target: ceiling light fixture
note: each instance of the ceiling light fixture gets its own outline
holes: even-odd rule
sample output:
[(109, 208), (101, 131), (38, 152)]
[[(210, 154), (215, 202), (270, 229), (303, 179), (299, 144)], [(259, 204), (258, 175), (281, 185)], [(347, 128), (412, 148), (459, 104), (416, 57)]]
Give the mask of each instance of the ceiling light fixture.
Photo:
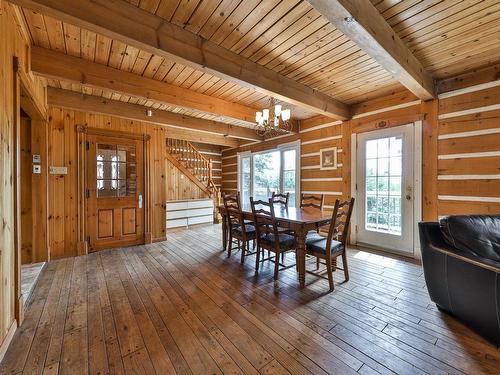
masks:
[(274, 98), (270, 98), (270, 103), (269, 108), (264, 109), (261, 111), (256, 112), (256, 132), (261, 136), (270, 136), (279, 135), (285, 132), (291, 131), (292, 125), (290, 121), (291, 115), (291, 109), (283, 109), (281, 104), (276, 104), (276, 100)]

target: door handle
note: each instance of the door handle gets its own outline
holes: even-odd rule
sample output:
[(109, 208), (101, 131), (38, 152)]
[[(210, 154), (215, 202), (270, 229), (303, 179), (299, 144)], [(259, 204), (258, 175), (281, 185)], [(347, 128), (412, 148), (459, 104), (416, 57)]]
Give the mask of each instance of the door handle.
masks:
[(143, 205), (143, 198), (142, 194), (139, 194), (138, 203), (138, 204), (139, 207), (137, 208), (141, 209)]

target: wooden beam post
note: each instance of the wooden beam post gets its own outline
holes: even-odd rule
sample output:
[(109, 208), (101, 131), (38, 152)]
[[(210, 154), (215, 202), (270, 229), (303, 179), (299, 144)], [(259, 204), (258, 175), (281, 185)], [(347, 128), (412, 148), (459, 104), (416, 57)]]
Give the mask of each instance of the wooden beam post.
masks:
[(107, 90), (147, 100), (152, 100), (170, 106), (174, 106), (191, 110), (195, 110), (231, 118), (249, 124), (255, 124), (255, 115), (256, 109), (199, 93), (194, 91), (131, 73), (51, 50), (33, 46), (31, 55), (32, 63), (32, 70), (35, 74), (45, 77), (81, 84), (87, 87)]
[[(147, 116), (146, 111), (147, 107), (140, 105), (111, 100), (101, 97), (86, 95), (66, 90), (49, 87), (47, 91), (48, 105), (76, 110), (109, 115), (117, 117), (152, 123), (169, 127), (169, 132), (186, 132), (192, 135), (193, 141), (205, 137), (221, 145), (232, 147), (239, 144), (237, 138), (251, 140), (261, 140), (254, 130), (249, 128), (234, 126), (229, 124), (187, 116), (171, 112), (160, 110), (153, 110), (153, 117)], [(201, 143), (212, 143), (206, 141)]]
[(311, 5), (339, 30), (358, 45), (362, 50), (376, 61), (396, 79), (422, 100), (429, 100), (435, 98), (435, 91), (434, 80), (382, 16), (372, 3), (368, 0), (307, 0)]

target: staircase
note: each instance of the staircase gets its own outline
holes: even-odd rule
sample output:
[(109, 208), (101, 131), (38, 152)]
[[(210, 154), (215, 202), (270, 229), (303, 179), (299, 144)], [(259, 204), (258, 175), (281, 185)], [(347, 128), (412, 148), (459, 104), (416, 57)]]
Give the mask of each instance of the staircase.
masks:
[(189, 141), (167, 138), (167, 159), (203, 191), (214, 200), (214, 220), (217, 224), (220, 220), (220, 215), (217, 209), (221, 203), (220, 189), (215, 184), (212, 177), (212, 165), (211, 161), (201, 154)]

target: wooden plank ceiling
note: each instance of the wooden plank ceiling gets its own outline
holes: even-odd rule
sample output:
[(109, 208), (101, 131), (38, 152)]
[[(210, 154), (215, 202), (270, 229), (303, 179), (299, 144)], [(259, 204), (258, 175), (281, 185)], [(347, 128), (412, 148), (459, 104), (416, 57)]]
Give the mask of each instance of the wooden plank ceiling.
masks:
[[(347, 104), (354, 104), (404, 88), (371, 58), (332, 25), (305, 1), (286, 0), (127, 0), (132, 4), (167, 20), (242, 56)], [(371, 0), (373, 4), (432, 76), (439, 79), (500, 61), (500, 2), (493, 0), (443, 0)], [(34, 45), (54, 50), (205, 94), (255, 108), (267, 107), (269, 96), (193, 69), (122, 43), (27, 9), (22, 9)], [(198, 111), (183, 109), (73, 83), (49, 79), (48, 84), (52, 86), (175, 112), (187, 115), (239, 125), (246, 125), (236, 120)], [(299, 119), (311, 117), (315, 113), (296, 106), (286, 105), (292, 109), (293, 117)]]

